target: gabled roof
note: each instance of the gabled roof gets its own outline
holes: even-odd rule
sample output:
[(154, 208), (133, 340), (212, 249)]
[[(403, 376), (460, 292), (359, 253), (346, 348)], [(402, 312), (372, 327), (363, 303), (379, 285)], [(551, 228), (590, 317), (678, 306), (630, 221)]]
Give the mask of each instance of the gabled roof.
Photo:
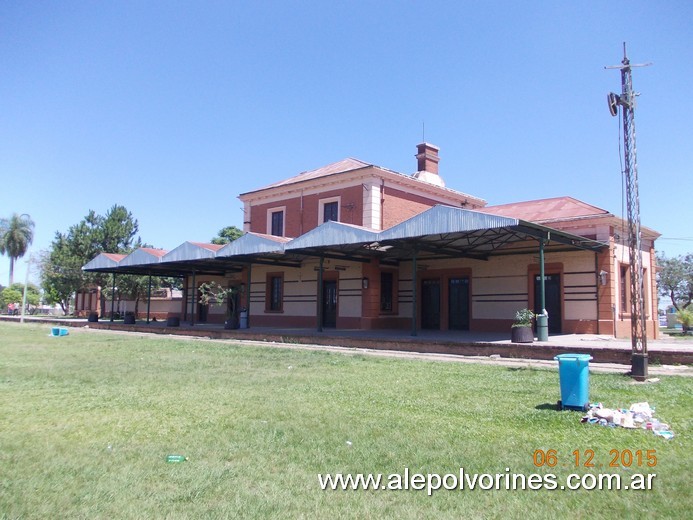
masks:
[(383, 241), (417, 237), (428, 235), (467, 232), (485, 229), (499, 228), (519, 225), (518, 219), (495, 215), (491, 215), (475, 211), (441, 205), (437, 205), (416, 215), (403, 222), (379, 233), (379, 241)]
[(121, 260), (125, 258), (126, 255), (122, 254), (108, 253), (101, 253), (81, 268), (85, 270), (108, 269), (118, 267)]
[(352, 158), (347, 158), (313, 170), (305, 171), (295, 176), (243, 194), (252, 193), (278, 187), (297, 183), (346, 172), (356, 170), (373, 166), (374, 165)]
[(224, 246), (222, 245), (194, 242), (185, 242), (164, 255), (161, 259), (161, 263), (214, 258), (216, 252)]
[(511, 217), (534, 222), (545, 222), (590, 217), (602, 217), (611, 216), (610, 212), (568, 196), (534, 200), (493, 206), (487, 206), (477, 211)]
[(237, 239), (225, 245), (216, 253), (216, 257), (226, 257), (267, 253), (278, 252), (282, 251), (284, 244), (291, 240), (290, 238), (248, 232)]
[(291, 251), (301, 249), (317, 248), (330, 246), (349, 245), (364, 243), (369, 243), (377, 240), (378, 232), (365, 227), (333, 221), (329, 221), (288, 242), (285, 247), (285, 251)]
[(166, 250), (150, 248), (138, 248), (120, 261), (119, 265), (122, 266), (141, 265), (155, 263), (159, 263), (161, 259), (167, 252)]

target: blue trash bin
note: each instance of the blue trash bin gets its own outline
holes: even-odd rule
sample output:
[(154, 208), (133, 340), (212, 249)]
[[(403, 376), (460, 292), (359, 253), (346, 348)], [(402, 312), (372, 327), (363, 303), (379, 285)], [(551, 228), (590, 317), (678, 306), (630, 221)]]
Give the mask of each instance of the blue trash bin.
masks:
[(589, 354), (562, 354), (554, 357), (559, 363), (559, 376), (561, 399), (558, 403), (559, 409), (565, 409), (586, 410), (589, 406), (589, 361), (593, 359)]

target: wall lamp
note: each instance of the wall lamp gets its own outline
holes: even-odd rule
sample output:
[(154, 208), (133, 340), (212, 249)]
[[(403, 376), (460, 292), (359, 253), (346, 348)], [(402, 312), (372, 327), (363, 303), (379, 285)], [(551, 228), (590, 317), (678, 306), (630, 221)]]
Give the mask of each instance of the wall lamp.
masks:
[(369, 285), (369, 281), (368, 277), (363, 277), (362, 280), (362, 288), (364, 289), (368, 289)]
[(599, 279), (600, 285), (605, 286), (608, 284), (608, 272), (601, 270), (599, 273)]

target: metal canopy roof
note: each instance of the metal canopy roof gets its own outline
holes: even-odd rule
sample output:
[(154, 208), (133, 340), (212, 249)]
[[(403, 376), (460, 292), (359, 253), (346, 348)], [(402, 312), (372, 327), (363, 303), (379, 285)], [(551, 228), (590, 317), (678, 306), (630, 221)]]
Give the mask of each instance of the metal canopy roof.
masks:
[(368, 243), (372, 242), (378, 238), (378, 232), (364, 227), (333, 221), (328, 221), (287, 243), (285, 247), (285, 251), (316, 248), (343, 245)]
[(283, 244), (291, 240), (290, 238), (266, 235), (248, 232), (237, 239), (225, 245), (216, 253), (216, 258), (267, 253), (281, 253), (283, 249)]
[(568, 233), (518, 219), (447, 206), (437, 205), (381, 233), (360, 226), (330, 221), (294, 239), (249, 233), (224, 246), (218, 245), (186, 242), (156, 260), (155, 250), (137, 250), (122, 261), (124, 255), (112, 255), (103, 253), (84, 266), (82, 270), (134, 274), (154, 274), (162, 276), (178, 276), (191, 273), (220, 275), (241, 270), (244, 265), (256, 263), (292, 267), (299, 267), (301, 259), (308, 257), (322, 257), (364, 262), (376, 257), (387, 263), (409, 260), (414, 255), (431, 259), (465, 257), (486, 261), (490, 256), (533, 253), (537, 251), (539, 239), (545, 240), (545, 251), (585, 250), (600, 251), (606, 244)]
[(368, 245), (377, 241), (379, 232), (360, 226), (333, 221), (329, 221), (287, 243), (283, 249), (288, 253), (292, 252), (304, 256), (317, 256), (356, 261), (366, 261), (363, 255), (368, 255)]
[(493, 255), (520, 254), (537, 251), (537, 239), (545, 239), (548, 252), (567, 249), (600, 250), (605, 244), (522, 220), (458, 208), (438, 205), (380, 233), (378, 243), (379, 248), (387, 257), (407, 257), (420, 252), (441, 258), (466, 257), (484, 260)]
[(214, 258), (216, 251), (220, 250), (223, 246), (221, 245), (197, 243), (193, 242), (184, 242), (184, 243), (164, 255), (161, 260), (162, 263), (171, 262), (177, 262), (191, 260), (196, 260)]
[(121, 260), (117, 265), (120, 267), (149, 264), (159, 263), (162, 257), (168, 253), (167, 251), (161, 249), (145, 248), (138, 248)]
[(102, 270), (117, 268), (120, 261), (127, 255), (110, 253), (101, 253), (84, 266), (83, 265), (82, 270), (89, 271), (104, 271)]

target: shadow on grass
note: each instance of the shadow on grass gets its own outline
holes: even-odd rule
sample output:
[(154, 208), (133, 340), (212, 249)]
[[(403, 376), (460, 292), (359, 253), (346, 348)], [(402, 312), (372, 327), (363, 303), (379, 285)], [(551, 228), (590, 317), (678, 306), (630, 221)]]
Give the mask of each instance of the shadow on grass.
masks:
[(560, 411), (559, 406), (558, 408), (558, 403), (544, 403), (536, 406), (535, 409), (540, 410), (547, 410)]

